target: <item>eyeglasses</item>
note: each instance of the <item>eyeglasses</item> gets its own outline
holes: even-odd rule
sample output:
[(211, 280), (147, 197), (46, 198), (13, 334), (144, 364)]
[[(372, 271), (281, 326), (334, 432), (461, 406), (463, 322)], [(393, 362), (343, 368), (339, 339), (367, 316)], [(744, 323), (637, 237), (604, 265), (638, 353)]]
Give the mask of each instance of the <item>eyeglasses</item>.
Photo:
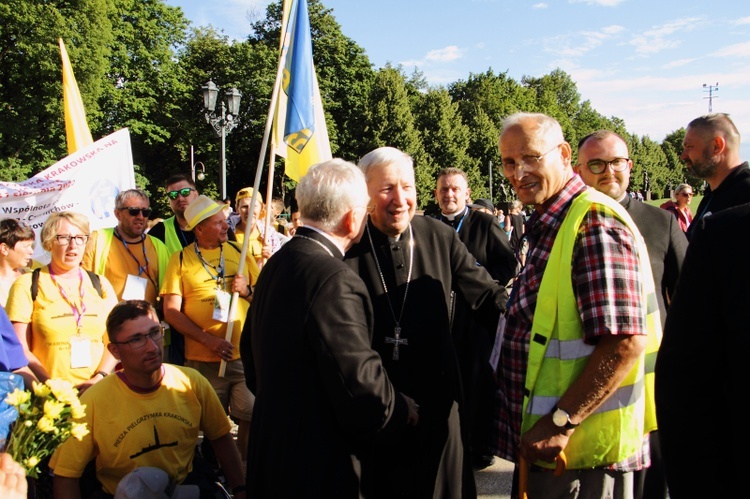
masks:
[(505, 177), (509, 177), (515, 175), (519, 165), (523, 171), (529, 173), (536, 171), (539, 167), (543, 158), (550, 153), (558, 149), (562, 143), (555, 146), (546, 152), (538, 156), (530, 155), (525, 155), (517, 162), (511, 159), (503, 160), (502, 167), (503, 165), (503, 173)]
[(74, 236), (68, 235), (56, 235), (55, 238), (57, 245), (69, 245), (73, 241), (80, 246), (86, 244), (89, 239), (89, 235), (78, 235)]
[(128, 340), (119, 342), (115, 341), (111, 341), (111, 343), (122, 345), (126, 345), (133, 349), (138, 349), (142, 348), (146, 345), (148, 340), (152, 340), (153, 342), (158, 343), (162, 341), (164, 336), (164, 332), (162, 326), (155, 326), (145, 334), (138, 334), (133, 336)]
[(681, 196), (690, 197), (694, 196), (694, 193), (692, 192), (681, 192), (680, 194)]
[(598, 159), (590, 161), (586, 164), (591, 173), (596, 174), (602, 174), (610, 165), (615, 172), (619, 172), (624, 171), (628, 167), (630, 159), (628, 158), (614, 158), (613, 160), (609, 161)]
[(178, 196), (187, 197), (189, 196), (191, 192), (197, 190), (189, 187), (186, 187), (181, 189), (167, 192), (167, 196), (172, 200), (177, 200)]
[(121, 210), (126, 210), (130, 215), (134, 217), (136, 216), (140, 213), (142, 213), (144, 217), (148, 218), (152, 212), (152, 209), (148, 208), (127, 207), (118, 208)]

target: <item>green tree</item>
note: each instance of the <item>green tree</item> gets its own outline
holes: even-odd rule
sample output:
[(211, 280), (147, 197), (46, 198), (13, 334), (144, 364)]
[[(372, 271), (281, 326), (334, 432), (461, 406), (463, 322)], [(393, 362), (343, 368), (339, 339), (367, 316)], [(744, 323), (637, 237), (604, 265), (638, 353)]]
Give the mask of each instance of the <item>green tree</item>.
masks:
[(64, 129), (61, 62), (58, 37), (64, 40), (93, 131), (99, 118), (98, 98), (103, 88), (102, 78), (107, 69), (112, 37), (109, 18), (110, 8), (106, 0), (79, 0), (74, 2), (21, 0), (6, 0), (0, 4), (0, 121), (0, 178), (16, 182), (34, 174), (67, 155)]

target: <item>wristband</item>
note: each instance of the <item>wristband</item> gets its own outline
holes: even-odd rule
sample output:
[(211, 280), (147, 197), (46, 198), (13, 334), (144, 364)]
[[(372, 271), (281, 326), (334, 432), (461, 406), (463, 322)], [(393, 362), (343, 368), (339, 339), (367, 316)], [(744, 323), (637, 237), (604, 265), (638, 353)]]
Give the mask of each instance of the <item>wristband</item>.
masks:
[(92, 379), (98, 375), (101, 375), (104, 379), (108, 374), (108, 373), (104, 371), (100, 370), (98, 371), (96, 371), (91, 377)]

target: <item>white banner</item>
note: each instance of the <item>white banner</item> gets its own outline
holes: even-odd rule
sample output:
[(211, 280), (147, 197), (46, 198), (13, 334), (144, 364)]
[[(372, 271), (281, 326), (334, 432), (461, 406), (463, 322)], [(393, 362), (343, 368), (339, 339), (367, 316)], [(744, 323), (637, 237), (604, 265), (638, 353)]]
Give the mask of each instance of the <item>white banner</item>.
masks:
[(70, 155), (34, 176), (20, 183), (0, 182), (0, 218), (15, 218), (28, 224), (34, 231), (37, 237), (34, 259), (44, 263), (49, 262), (49, 257), (40, 246), (40, 231), (45, 221), (51, 213), (61, 211), (73, 211), (81, 213), (88, 217), (92, 231), (100, 228), (117, 226), (117, 221), (114, 214), (115, 198), (120, 191), (135, 188), (135, 180), (129, 129), (121, 129)]

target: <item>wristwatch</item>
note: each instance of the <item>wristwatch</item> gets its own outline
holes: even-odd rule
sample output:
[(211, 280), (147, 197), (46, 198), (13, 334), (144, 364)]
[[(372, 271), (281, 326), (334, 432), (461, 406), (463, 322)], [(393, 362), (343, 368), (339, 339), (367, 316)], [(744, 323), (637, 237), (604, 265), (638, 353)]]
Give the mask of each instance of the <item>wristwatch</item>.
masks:
[(552, 420), (555, 425), (561, 428), (568, 429), (572, 429), (580, 425), (571, 422), (569, 413), (555, 405), (553, 409), (552, 416)]

